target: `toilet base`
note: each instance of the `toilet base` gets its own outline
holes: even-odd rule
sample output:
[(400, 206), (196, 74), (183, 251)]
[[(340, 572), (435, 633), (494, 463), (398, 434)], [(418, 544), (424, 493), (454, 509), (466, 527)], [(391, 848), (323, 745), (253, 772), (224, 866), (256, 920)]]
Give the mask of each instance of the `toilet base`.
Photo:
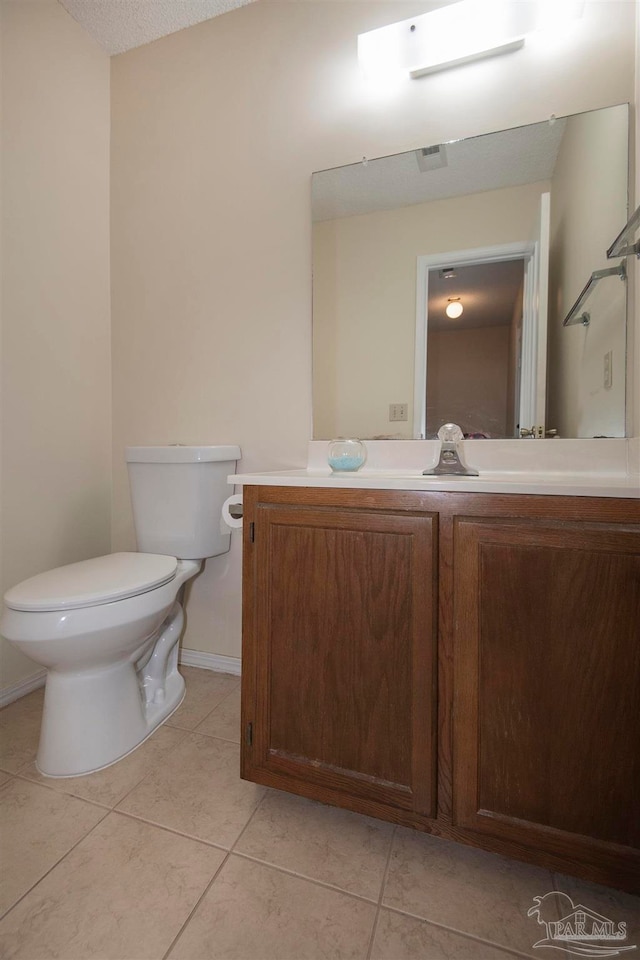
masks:
[[(42, 775), (53, 778), (65, 778), (85, 775), (108, 767), (133, 751), (176, 711), (184, 699), (185, 689), (184, 679), (179, 673), (167, 678), (165, 700), (163, 704), (151, 704), (146, 707), (142, 704), (135, 670), (132, 664), (125, 664), (124, 669), (111, 671), (108, 686), (114, 688), (110, 694), (105, 688), (105, 677), (98, 677), (94, 685), (86, 676), (71, 678), (49, 673), (46, 685), (41, 736), (35, 766)], [(90, 690), (93, 686), (98, 697), (90, 702)], [(123, 692), (129, 690), (128, 698)]]
[[(160, 649), (162, 665), (165, 671), (161, 683), (157, 664), (155, 670), (155, 697), (149, 701), (148, 690), (150, 667), (138, 669), (135, 661), (122, 661), (108, 667), (73, 673), (50, 670), (47, 676), (40, 741), (35, 765), (42, 775), (53, 778), (67, 778), (93, 773), (120, 760), (139, 746), (180, 706), (185, 694), (185, 682), (178, 670), (178, 639), (182, 622), (182, 609), (176, 602), (153, 645), (153, 651)], [(172, 641), (167, 650), (167, 637)]]

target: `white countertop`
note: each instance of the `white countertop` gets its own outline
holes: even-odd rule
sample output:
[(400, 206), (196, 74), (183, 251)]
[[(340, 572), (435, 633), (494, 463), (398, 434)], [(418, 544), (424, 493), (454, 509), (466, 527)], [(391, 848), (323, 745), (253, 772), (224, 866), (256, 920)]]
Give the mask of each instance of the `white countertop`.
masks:
[(228, 482), (239, 486), (250, 485), (271, 485), (275, 486), (378, 489), (397, 490), (473, 492), (482, 493), (506, 493), (631, 498), (640, 499), (640, 485), (637, 479), (623, 476), (552, 473), (519, 474), (515, 473), (485, 473), (481, 476), (465, 478), (427, 477), (408, 471), (400, 476), (400, 471), (374, 470), (365, 467), (356, 472), (335, 474), (328, 469), (300, 469), (231, 475)]
[(309, 441), (306, 468), (273, 470), (268, 472), (238, 473), (229, 477), (229, 482), (238, 485), (267, 485), (428, 491), (449, 491), (630, 498), (640, 499), (640, 438), (616, 438), (589, 440), (563, 440), (558, 438), (551, 440), (461, 441), (459, 450), (464, 462), (479, 472), (479, 476), (466, 478), (422, 476), (422, 471), (435, 465), (439, 461), (440, 441), (365, 441), (366, 464), (356, 472), (333, 473), (327, 463), (328, 441)]

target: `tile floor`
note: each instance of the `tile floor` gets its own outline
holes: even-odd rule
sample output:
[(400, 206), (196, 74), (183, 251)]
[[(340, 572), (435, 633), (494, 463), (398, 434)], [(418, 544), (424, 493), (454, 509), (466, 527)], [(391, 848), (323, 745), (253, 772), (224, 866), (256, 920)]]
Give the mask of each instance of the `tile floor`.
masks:
[(329, 960), (501, 960), (515, 956), (558, 957), (556, 948), (533, 948), (545, 931), (527, 912), (535, 897), (557, 890), (616, 922), (627, 922), (627, 945), (640, 945), (640, 899), (378, 821), (239, 780), (239, 679), (186, 667), (187, 697), (178, 711), (137, 751), (108, 769), (86, 777), (61, 780), (43, 779), (34, 768), (43, 691), (33, 693), (0, 712), (0, 955), (4, 958), (79, 960)]

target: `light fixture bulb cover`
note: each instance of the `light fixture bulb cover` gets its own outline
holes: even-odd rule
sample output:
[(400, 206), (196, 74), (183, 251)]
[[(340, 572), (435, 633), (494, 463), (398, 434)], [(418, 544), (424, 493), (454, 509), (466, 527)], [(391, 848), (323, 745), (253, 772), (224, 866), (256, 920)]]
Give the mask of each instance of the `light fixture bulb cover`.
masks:
[(520, 49), (528, 35), (538, 30), (548, 30), (555, 25), (557, 29), (570, 20), (582, 16), (583, 0), (460, 0), (430, 12), (358, 35), (358, 57), (366, 76), (395, 75), (417, 79), (435, 72)]
[(448, 317), (452, 319), (455, 319), (461, 316), (463, 312), (463, 306), (459, 300), (450, 300), (447, 305), (445, 312)]

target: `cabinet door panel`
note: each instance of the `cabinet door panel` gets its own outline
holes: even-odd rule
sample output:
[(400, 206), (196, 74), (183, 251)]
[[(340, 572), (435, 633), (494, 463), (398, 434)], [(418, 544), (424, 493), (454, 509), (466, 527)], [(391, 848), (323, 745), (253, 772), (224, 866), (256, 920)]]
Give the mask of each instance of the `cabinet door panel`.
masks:
[(594, 853), (606, 844), (640, 848), (640, 529), (602, 524), (567, 524), (538, 521), (460, 519), (456, 523), (455, 632), (456, 653), (455, 792), (456, 823), (475, 830), (562, 852), (567, 842)]
[(271, 505), (257, 508), (255, 525), (256, 573), (259, 583), (255, 613), (257, 713), (254, 724), (250, 766), (312, 783), (430, 815), (434, 808), (434, 724), (435, 708), (433, 623), (435, 614), (433, 573), (434, 542), (432, 517), (350, 510), (289, 508)]

